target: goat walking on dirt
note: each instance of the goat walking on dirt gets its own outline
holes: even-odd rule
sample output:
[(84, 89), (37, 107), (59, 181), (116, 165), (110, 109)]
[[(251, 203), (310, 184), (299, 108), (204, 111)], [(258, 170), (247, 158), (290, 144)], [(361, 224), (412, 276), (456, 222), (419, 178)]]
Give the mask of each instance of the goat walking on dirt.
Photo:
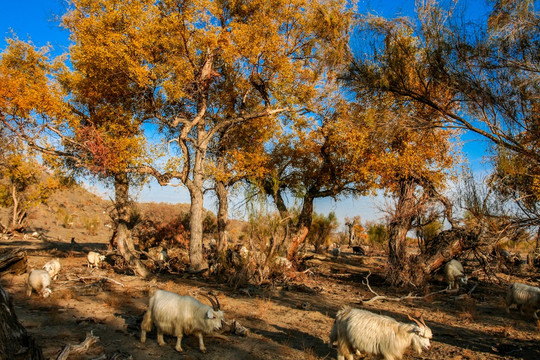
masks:
[(202, 303), (190, 296), (183, 296), (170, 292), (158, 289), (149, 301), (149, 307), (143, 318), (141, 326), (141, 342), (145, 344), (146, 338), (146, 333), (151, 331), (153, 323), (157, 329), (157, 340), (159, 345), (165, 345), (163, 338), (163, 334), (169, 334), (177, 337), (176, 350), (182, 352), (181, 342), (184, 335), (195, 334), (199, 339), (199, 346), (202, 353), (207, 352), (203, 340), (203, 334), (211, 334), (220, 329), (221, 329), (224, 318), (223, 313), (220, 309), (219, 301), (214, 296), (214, 299), (205, 295), (212, 303), (212, 307)]
[(432, 336), (432, 332), (422, 319), (418, 321), (410, 317), (416, 324), (398, 322), (391, 317), (380, 315), (364, 310), (347, 307), (338, 312), (330, 334), (330, 346), (337, 341), (338, 349), (337, 360), (353, 360), (353, 354), (357, 351), (378, 355), (387, 360), (397, 360), (402, 358), (405, 351), (410, 345), (419, 354), (430, 348), (430, 340)]

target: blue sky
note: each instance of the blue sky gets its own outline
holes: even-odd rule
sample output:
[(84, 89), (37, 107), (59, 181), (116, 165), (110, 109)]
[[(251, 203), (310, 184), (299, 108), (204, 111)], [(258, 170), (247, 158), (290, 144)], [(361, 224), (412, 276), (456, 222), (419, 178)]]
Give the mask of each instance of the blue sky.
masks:
[[(31, 40), (35, 45), (40, 47), (49, 44), (53, 47), (51, 54), (55, 56), (67, 52), (69, 44), (69, 33), (59, 25), (59, 20), (66, 8), (65, 2), (61, 0), (27, 0), (7, 1), (3, 0), (0, 15), (0, 29), (3, 39), (11, 37), (12, 30), (21, 40)], [(346, 199), (336, 202), (331, 199), (318, 199), (315, 203), (315, 211), (325, 214), (333, 210), (342, 224), (346, 216), (350, 217), (360, 215), (363, 220), (376, 220), (383, 215), (379, 210), (384, 204), (384, 198), (378, 197), (355, 199)], [(358, 2), (358, 12), (363, 13), (369, 12), (388, 17), (414, 15), (414, 0), (366, 0)], [(189, 203), (189, 194), (183, 187), (160, 187), (157, 183), (153, 183), (138, 192), (138, 200), (145, 201), (180, 203)], [(487, 143), (474, 134), (464, 134), (461, 139), (465, 156), (474, 172), (486, 174), (489, 170), (489, 165), (484, 159)], [(467, 10), (468, 15), (472, 18), (485, 16), (487, 12), (484, 0), (469, 0), (460, 2)], [(209, 209), (215, 211), (214, 198), (208, 196), (205, 200), (205, 206)], [(5, 48), (5, 41), (1, 41), (0, 49)], [(232, 215), (236, 217), (242, 215), (240, 211)], [(104, 192), (103, 187), (98, 187), (98, 191)]]

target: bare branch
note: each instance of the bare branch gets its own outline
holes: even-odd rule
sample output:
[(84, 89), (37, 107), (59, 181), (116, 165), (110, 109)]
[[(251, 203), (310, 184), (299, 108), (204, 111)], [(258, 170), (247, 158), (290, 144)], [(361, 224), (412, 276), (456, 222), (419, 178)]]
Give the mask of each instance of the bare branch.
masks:
[(409, 299), (424, 299), (434, 295), (448, 292), (448, 289), (444, 289), (439, 291), (432, 292), (423, 296), (412, 295), (414, 294), (412, 292), (405, 296), (401, 297), (391, 297), (380, 295), (373, 290), (370, 285), (368, 279), (372, 272), (369, 272), (362, 284), (366, 286), (371, 293), (376, 295), (368, 300), (361, 300), (362, 305), (369, 304), (381, 300), (392, 301), (397, 302)]

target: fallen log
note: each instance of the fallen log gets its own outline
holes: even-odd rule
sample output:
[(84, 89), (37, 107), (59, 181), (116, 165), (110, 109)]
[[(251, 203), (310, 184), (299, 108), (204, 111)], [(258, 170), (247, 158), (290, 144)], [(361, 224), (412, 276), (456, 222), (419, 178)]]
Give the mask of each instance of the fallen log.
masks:
[(80, 354), (86, 352), (95, 342), (99, 341), (99, 337), (93, 335), (92, 331), (86, 334), (85, 340), (79, 344), (74, 345), (68, 344), (65, 346), (55, 360), (67, 360), (70, 355), (75, 354)]
[(0, 254), (0, 275), (11, 273), (18, 275), (22, 274), (26, 272), (27, 262), (27, 256), (26, 251), (20, 249), (13, 249), (4, 253)]
[(471, 231), (460, 228), (455, 228), (443, 231), (427, 244), (425, 252), (418, 256), (414, 256), (409, 259), (409, 263), (404, 266), (404, 273), (402, 277), (409, 279), (409, 283), (417, 287), (425, 285), (429, 278), (448, 261), (456, 257), (466, 250), (474, 249), (479, 246), (479, 235)]

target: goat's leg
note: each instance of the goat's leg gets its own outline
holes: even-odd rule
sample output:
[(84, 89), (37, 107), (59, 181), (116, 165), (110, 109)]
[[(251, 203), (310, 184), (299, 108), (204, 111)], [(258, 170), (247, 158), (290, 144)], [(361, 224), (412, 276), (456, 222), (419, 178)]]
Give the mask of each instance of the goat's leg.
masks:
[(157, 341), (160, 346), (162, 346), (166, 344), (163, 338), (163, 333), (160, 328), (159, 330), (158, 328), (157, 333)]
[(177, 334), (177, 340), (175, 349), (179, 352), (182, 352), (183, 350), (181, 346), (181, 342), (183, 337), (183, 335), (181, 332)]
[(206, 353), (206, 349), (203, 340), (203, 336), (202, 332), (198, 332), (197, 335), (199, 339), (199, 346), (200, 350), (202, 353)]

